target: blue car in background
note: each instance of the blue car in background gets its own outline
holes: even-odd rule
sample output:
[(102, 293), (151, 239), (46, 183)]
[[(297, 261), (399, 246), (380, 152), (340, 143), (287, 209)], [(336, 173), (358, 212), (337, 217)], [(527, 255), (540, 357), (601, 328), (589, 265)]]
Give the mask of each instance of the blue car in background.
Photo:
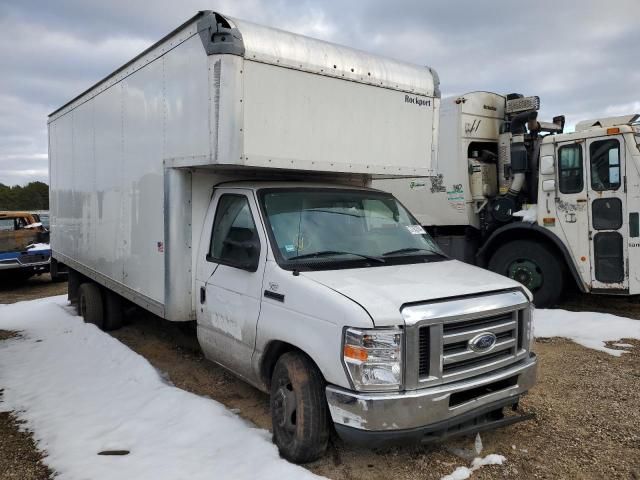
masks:
[(51, 254), (49, 243), (49, 230), (42, 224), (41, 217), (37, 214), (28, 212), (6, 211), (0, 211), (0, 280), (13, 283), (23, 281), (35, 275), (49, 272), (50, 268)]

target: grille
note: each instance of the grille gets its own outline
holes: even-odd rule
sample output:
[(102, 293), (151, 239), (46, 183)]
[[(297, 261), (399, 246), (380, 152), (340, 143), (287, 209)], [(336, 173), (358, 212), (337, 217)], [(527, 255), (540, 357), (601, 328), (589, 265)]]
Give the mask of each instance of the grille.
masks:
[(429, 358), (430, 336), (430, 332), (429, 328), (421, 328), (419, 334), (419, 377), (429, 376), (429, 369), (430, 365)]
[(19, 257), (19, 261), (21, 264), (25, 264), (40, 263), (45, 262), (49, 259), (49, 255), (41, 254), (24, 254)]
[[(468, 377), (515, 361), (519, 346), (518, 311), (481, 318), (452, 322), (442, 323), (442, 367), (441, 372), (443, 380)], [(432, 326), (425, 326), (420, 328), (419, 337), (420, 352), (419, 371), (419, 377), (424, 378), (429, 372), (429, 339)], [(495, 346), (487, 352), (476, 352), (470, 349), (468, 343), (473, 337), (486, 332), (490, 332), (496, 335), (497, 340)]]

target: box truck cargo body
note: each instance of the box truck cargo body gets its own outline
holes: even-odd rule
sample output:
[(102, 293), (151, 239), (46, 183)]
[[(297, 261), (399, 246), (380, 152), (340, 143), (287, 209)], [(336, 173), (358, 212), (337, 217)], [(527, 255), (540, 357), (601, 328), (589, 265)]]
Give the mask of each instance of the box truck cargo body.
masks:
[[(373, 178), (429, 176), (437, 153), (439, 94), (435, 71), (209, 12), (200, 13), (115, 72), (49, 116), (52, 247), (54, 260), (69, 267), (69, 295), (86, 319), (107, 329), (119, 326), (122, 301), (130, 301), (169, 321), (196, 321), (199, 342), (206, 356), (270, 394), (275, 440), (285, 458), (300, 462), (318, 457), (326, 446), (330, 422), (343, 437), (357, 441), (436, 438), (460, 425), (502, 426), (515, 420), (498, 414), (534, 384), (536, 361), (529, 348), (532, 340), (529, 295), (513, 281), (446, 258), (407, 210), (390, 194), (368, 188)], [(462, 404), (449, 401), (460, 392), (471, 392)], [(444, 355), (446, 345), (454, 343), (457, 351)], [(444, 324), (456, 324), (456, 333), (447, 333)], [(312, 418), (307, 427), (295, 419)]]

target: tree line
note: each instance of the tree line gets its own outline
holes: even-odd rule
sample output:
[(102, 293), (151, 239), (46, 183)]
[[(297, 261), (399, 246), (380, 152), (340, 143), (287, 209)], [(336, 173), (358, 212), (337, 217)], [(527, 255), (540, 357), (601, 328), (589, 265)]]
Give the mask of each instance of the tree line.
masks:
[(49, 188), (47, 184), (42, 182), (36, 181), (23, 186), (16, 185), (11, 187), (0, 183), (0, 210), (49, 210)]

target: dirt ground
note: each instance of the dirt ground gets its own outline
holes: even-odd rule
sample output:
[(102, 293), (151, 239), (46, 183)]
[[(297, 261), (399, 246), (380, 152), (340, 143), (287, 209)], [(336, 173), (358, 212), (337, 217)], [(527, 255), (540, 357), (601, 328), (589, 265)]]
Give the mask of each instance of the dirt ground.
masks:
[[(539, 382), (521, 403), (523, 410), (536, 413), (537, 419), (496, 431), (483, 433), (484, 454), (493, 453), (504, 455), (507, 459), (504, 465), (484, 467), (474, 473), (472, 479), (640, 479), (640, 341), (623, 340), (635, 346), (619, 358), (585, 348), (566, 339), (537, 339), (535, 350), (540, 360)], [(112, 335), (146, 358), (180, 388), (215, 399), (259, 427), (269, 429), (268, 397), (203, 358), (191, 334), (152, 318), (139, 318)], [(382, 451), (356, 449), (333, 437), (327, 457), (307, 466), (313, 472), (338, 480), (367, 479), (437, 479), (470, 462), (461, 450), (471, 451), (473, 438), (456, 439), (435, 447), (405, 447)], [(576, 295), (560, 306), (567, 309), (609, 312), (640, 319), (640, 303), (627, 299)], [(5, 303), (46, 295), (64, 293), (61, 283), (46, 286), (34, 281), (33, 289), (49, 292), (38, 295), (28, 288), (21, 293), (16, 288), (9, 292), (0, 290), (0, 302)], [(5, 459), (3, 437), (15, 434), (15, 423), (0, 416), (0, 478), (48, 478), (23, 476), (2, 477), (2, 468), (9, 460)], [(25, 449), (24, 463), (38, 466), (38, 453), (28, 441), (20, 447)]]
[(16, 283), (0, 282), (0, 304), (9, 304), (21, 301), (31, 300), (51, 296), (59, 295), (67, 293), (67, 282), (52, 282), (49, 273), (32, 277), (24, 282)]

